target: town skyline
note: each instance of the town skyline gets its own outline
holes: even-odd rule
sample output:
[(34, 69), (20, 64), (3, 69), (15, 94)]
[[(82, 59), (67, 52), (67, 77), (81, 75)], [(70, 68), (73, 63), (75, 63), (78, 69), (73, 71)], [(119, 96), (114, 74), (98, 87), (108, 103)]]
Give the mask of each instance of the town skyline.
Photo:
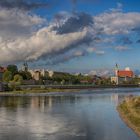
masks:
[(67, 0), (63, 2), (55, 0), (50, 1), (36, 0), (37, 1), (29, 0), (31, 1), (23, 0), (19, 1), (13, 0), (11, 1), (5, 0), (0, 1), (0, 18), (3, 18), (0, 22), (0, 48), (1, 52), (0, 59), (0, 64), (3, 65), (14, 64), (21, 66), (24, 61), (28, 62), (31, 68), (45, 68), (59, 71), (76, 72), (81, 72), (86, 73), (95, 70), (103, 70), (105, 71), (113, 69), (116, 63), (118, 63), (122, 69), (129, 67), (135, 71), (140, 69), (139, 56), (140, 46), (140, 39), (139, 35), (140, 31), (140, 10), (138, 5), (140, 4), (139, 0), (130, 1), (120, 0), (122, 1), (110, 0), (108, 3), (104, 0)]

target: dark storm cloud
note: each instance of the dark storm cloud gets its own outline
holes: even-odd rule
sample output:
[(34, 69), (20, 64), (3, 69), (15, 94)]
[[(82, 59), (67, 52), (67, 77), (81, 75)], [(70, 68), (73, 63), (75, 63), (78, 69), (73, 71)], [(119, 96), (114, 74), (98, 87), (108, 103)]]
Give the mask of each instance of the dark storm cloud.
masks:
[(25, 10), (29, 10), (37, 8), (44, 7), (44, 8), (49, 6), (48, 5), (47, 3), (40, 3), (29, 0), (0, 0), (0, 7), (11, 9), (13, 8), (17, 8)]
[[(81, 30), (85, 27), (87, 27), (93, 25), (93, 17), (91, 15), (84, 13), (76, 13), (71, 17), (62, 25), (58, 27), (53, 27), (52, 31), (53, 30), (57, 31), (57, 34), (64, 34), (76, 32)], [(61, 18), (60, 16), (59, 18)], [(58, 16), (57, 17), (58, 19)]]

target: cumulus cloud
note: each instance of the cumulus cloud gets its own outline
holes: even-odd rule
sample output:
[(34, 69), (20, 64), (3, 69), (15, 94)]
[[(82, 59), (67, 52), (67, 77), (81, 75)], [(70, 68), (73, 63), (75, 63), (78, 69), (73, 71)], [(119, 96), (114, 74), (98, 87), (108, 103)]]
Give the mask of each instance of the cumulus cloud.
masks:
[[(59, 34), (65, 34), (73, 32), (76, 32), (80, 30), (84, 30), (82, 29), (89, 26), (93, 26), (93, 17), (91, 15), (84, 13), (76, 13), (72, 15), (61, 25), (54, 26), (52, 30), (54, 30)], [(65, 20), (64, 18), (63, 20)], [(60, 17), (61, 19), (61, 16)]]
[[(55, 51), (56, 52), (60, 50), (60, 49), (64, 49), (66, 47), (75, 43), (79, 40), (85, 37), (87, 32), (86, 29), (81, 32), (71, 33), (67, 35), (56, 35), (56, 33), (54, 32), (50, 32), (48, 28), (44, 28), (40, 30), (36, 33), (36, 34), (27, 39), (19, 39), (5, 43), (1, 43), (1, 52), (0, 59), (1, 63), (3, 62), (7, 62), (27, 60), (36, 60), (42, 56), (42, 55), (46, 55)], [(7, 56), (9, 57), (6, 57)]]
[[(20, 11), (19, 10), (18, 15), (16, 10), (7, 10), (3, 9), (1, 13), (2, 14), (1, 18), (3, 18), (3, 21), (0, 21), (0, 28), (6, 28), (0, 34), (0, 47), (1, 51), (0, 62), (2, 63), (19, 62), (25, 60), (37, 60), (41, 58), (41, 57), (46, 58), (49, 56), (53, 55), (55, 57), (59, 54), (63, 55), (64, 54), (68, 51), (72, 49), (79, 48), (81, 44), (85, 44), (91, 41), (90, 37), (89, 36), (89, 29), (87, 24), (86, 22), (85, 27), (83, 24), (79, 30), (64, 33), (65, 31), (62, 33), (56, 33), (59, 28), (56, 30), (52, 30), (52, 27), (56, 25), (55, 23), (51, 23), (47, 26), (42, 28), (37, 28), (38, 25), (43, 24), (44, 21), (45, 20), (35, 15), (31, 15), (26, 12)], [(74, 55), (62, 57), (66, 60), (68, 60), (71, 58), (77, 57), (81, 55), (83, 55), (79, 53), (75, 53)], [(11, 11), (12, 12), (13, 12), (12, 20), (9, 19)], [(76, 22), (78, 17), (76, 17), (75, 20), (73, 18), (73, 23)], [(34, 25), (37, 29), (37, 31), (32, 29)], [(9, 39), (4, 39), (8, 37), (7, 34), (9, 35)], [(3, 24), (3, 22), (7, 23), (7, 25)], [(67, 24), (69, 27), (69, 22), (66, 22)], [(78, 16), (81, 18), (81, 15), (75, 15)], [(77, 24), (75, 28), (78, 28)], [(14, 26), (16, 28), (13, 28), (13, 24)], [(7, 31), (6, 27), (8, 27)], [(52, 58), (53, 62), (54, 58)], [(17, 19), (17, 22), (13, 22), (16, 21)], [(80, 22), (79, 25), (81, 24)], [(15, 31), (18, 30), (17, 32)], [(12, 34), (14, 33), (15, 35)]]
[[(93, 16), (86, 13), (73, 13), (61, 12), (55, 15), (53, 20), (46, 25), (46, 20), (36, 15), (26, 11), (21, 10), (9, 9), (1, 8), (0, 11), (0, 53), (1, 51), (0, 59), (0, 63), (7, 63), (25, 61), (23, 60), (34, 61), (44, 59), (45, 63), (48, 59), (52, 64), (54, 64), (67, 61), (76, 57), (84, 56), (90, 53), (94, 53), (98, 55), (102, 55), (106, 53), (104, 49), (105, 46), (102, 44), (106, 43), (110, 46), (118, 46), (113, 49), (119, 51), (123, 51), (128, 50), (127, 45), (133, 43), (127, 36), (136, 32), (136, 29), (140, 28), (140, 13), (136, 12), (123, 13), (123, 11), (119, 10), (115, 10), (103, 13), (99, 15)], [(123, 35), (122, 44), (117, 44), (118, 35)], [(95, 46), (103, 46), (101, 47), (92, 47)]]
[(31, 35), (34, 31), (36, 29), (45, 22), (45, 19), (43, 19), (40, 17), (34, 14), (30, 14), (27, 12), (19, 10), (12, 9), (8, 10), (2, 8), (1, 10), (0, 8), (0, 37), (6, 40), (9, 39), (14, 39), (20, 36), (22, 36), (22, 37), (27, 35), (27, 36)]
[(95, 24), (95, 28), (100, 29), (101, 29), (103, 33), (109, 35), (124, 34), (128, 34), (135, 28), (140, 26), (140, 13), (136, 12), (122, 13), (124, 12), (117, 11), (113, 12), (115, 11), (110, 11), (99, 15), (100, 16), (95, 16), (94, 19)]
[(115, 70), (109, 69), (95, 69), (97, 70), (93, 70), (89, 72), (89, 75), (93, 75), (92, 76), (96, 75), (101, 76), (107, 76), (111, 75), (109, 76), (113, 75), (114, 71)]

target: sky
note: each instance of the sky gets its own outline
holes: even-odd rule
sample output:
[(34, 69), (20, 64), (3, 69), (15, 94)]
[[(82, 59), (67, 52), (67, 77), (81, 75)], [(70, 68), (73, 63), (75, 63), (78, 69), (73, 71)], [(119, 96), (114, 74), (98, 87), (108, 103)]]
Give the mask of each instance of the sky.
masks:
[(0, 64), (3, 65), (14, 64), (21, 65), (24, 61), (28, 62), (30, 68), (45, 68), (59, 71), (76, 72), (94, 72), (103, 70), (103, 74), (109, 70), (114, 68), (116, 63), (118, 64), (121, 69), (128, 67), (134, 70), (140, 70), (140, 54), (139, 56), (140, 48), (140, 1), (138, 0), (88, 0), (0, 0)]

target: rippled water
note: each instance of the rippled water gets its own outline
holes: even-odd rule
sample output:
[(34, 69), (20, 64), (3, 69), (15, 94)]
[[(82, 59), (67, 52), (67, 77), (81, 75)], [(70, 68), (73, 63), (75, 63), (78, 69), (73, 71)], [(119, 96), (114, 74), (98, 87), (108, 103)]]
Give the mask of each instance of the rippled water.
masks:
[(0, 97), (0, 140), (139, 140), (136, 134), (129, 128), (128, 128), (120, 118), (116, 109), (117, 104), (126, 96), (133, 94), (139, 95), (140, 89), (105, 89), (99, 90), (87, 90), (75, 93), (59, 93), (43, 94), (39, 94), (35, 96), (28, 96), (14, 97), (6, 96)]

